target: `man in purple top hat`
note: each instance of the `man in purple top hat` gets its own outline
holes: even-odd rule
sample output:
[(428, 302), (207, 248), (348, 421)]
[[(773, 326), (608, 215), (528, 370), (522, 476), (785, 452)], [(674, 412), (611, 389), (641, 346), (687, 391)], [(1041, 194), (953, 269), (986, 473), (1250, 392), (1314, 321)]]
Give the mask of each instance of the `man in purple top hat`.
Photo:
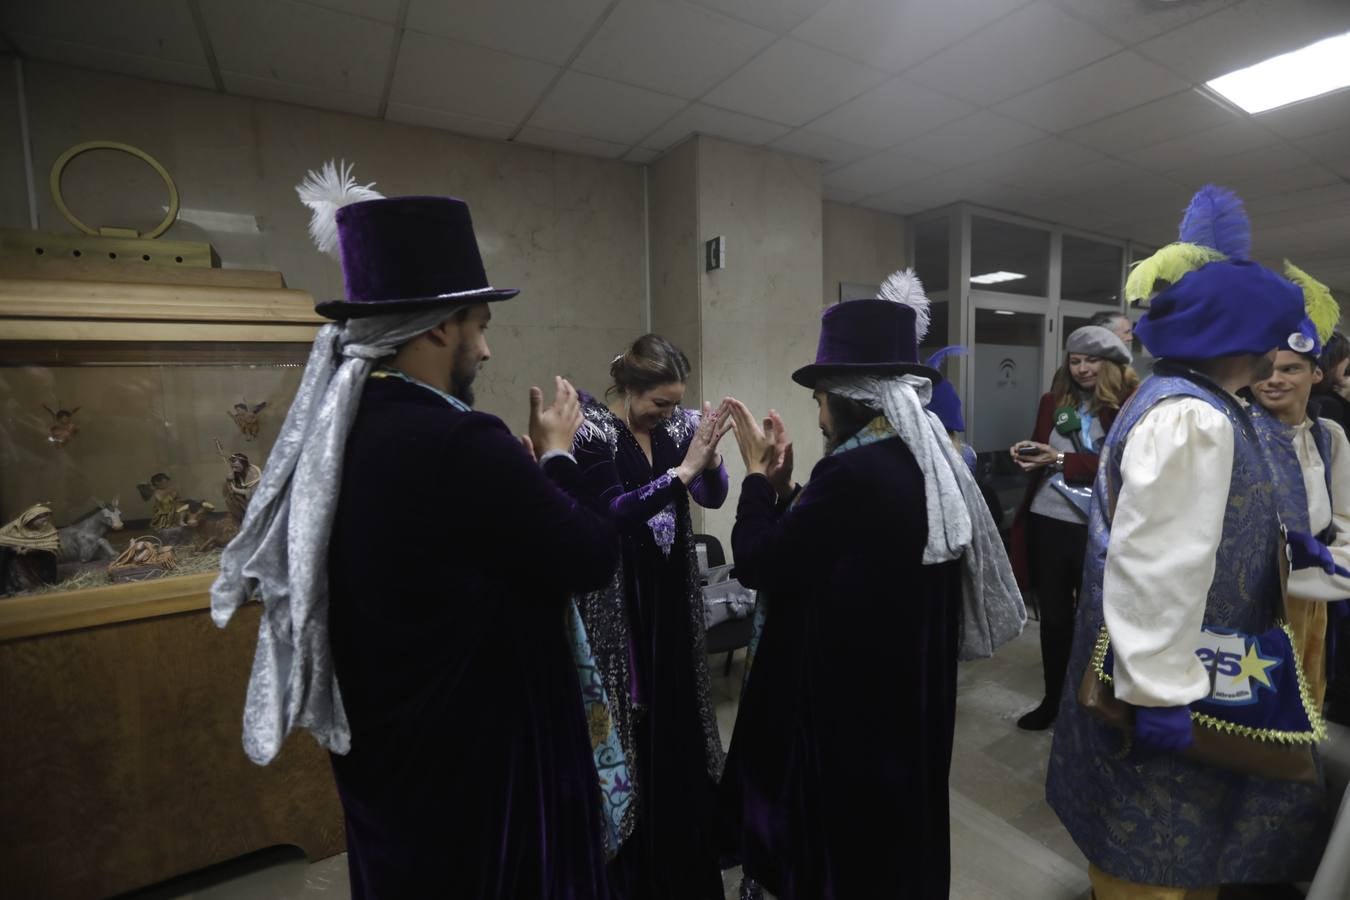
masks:
[(762, 428), (739, 401), (729, 401), (746, 469), (732, 541), (740, 581), (759, 590), (752, 666), (743, 694), (722, 787), (746, 874), (781, 900), (877, 897), (946, 898), (949, 884), (948, 777), (954, 722), (957, 659), (991, 655), (993, 648), (1019, 634), (1026, 616), (1006, 555), (973, 477), (937, 416), (924, 409), (939, 372), (917, 362), (917, 347), (929, 316), (918, 278), (899, 272), (883, 285), (883, 298), (843, 302), (825, 311), (816, 362), (797, 371), (792, 378), (815, 393), (828, 452), (803, 490), (792, 487), (788, 438), (775, 415)]
[(516, 295), (487, 283), (466, 204), (448, 197), (375, 198), (331, 166), (300, 188), (321, 243), (340, 246), (348, 297), (317, 306), (337, 322), (320, 329), (301, 385), (240, 532), (224, 555), (212, 609), (220, 625), (249, 596), (266, 606), (245, 710), (244, 749), (260, 765), (271, 760), (292, 728), (305, 727), (329, 750), (345, 814), (353, 897), (593, 898), (607, 894), (596, 777), (566, 622), (568, 595), (605, 584), (615, 564), (616, 535), (606, 518), (575, 500), (580, 474), (568, 451), (581, 418), (576, 392), (559, 377), (555, 401), (545, 408), (538, 388), (531, 389), (530, 439), (539, 463), (496, 417), (471, 410), (471, 382), (489, 353), (485, 336), (491, 304)]

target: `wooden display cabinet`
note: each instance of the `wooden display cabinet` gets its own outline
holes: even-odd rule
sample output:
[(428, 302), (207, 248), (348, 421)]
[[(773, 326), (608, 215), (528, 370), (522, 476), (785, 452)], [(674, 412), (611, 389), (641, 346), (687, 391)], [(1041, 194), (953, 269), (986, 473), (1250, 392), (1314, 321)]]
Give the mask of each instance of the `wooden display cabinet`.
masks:
[[(271, 846), (293, 844), (315, 860), (343, 851), (342, 816), (327, 756), (308, 735), (295, 735), (272, 766), (258, 768), (245, 757), (241, 746), (242, 710), (261, 610), (251, 603), (222, 632), (210, 620), (208, 591), (215, 572), (201, 569), (202, 557), (185, 543), (178, 572), (142, 581), (112, 585), (104, 576), (107, 560), (59, 568), (60, 584), (0, 599), (0, 862), (7, 896), (30, 898), (100, 897), (131, 890)], [(318, 324), (308, 293), (286, 289), (279, 274), (205, 268), (162, 270), (146, 265), (0, 260), (0, 525), (39, 501), (52, 508), (55, 525), (64, 525), (99, 502), (119, 498), (124, 528), (105, 535), (116, 550), (148, 529), (150, 507), (136, 489), (157, 472), (168, 473), (183, 500), (209, 501), (222, 512), (221, 487), (227, 468), (219, 453), (244, 452), (261, 467), (289, 407)], [(48, 439), (52, 420), (44, 407), (73, 409), (78, 432), (62, 445)], [(227, 413), (237, 403), (266, 404), (251, 439)]]

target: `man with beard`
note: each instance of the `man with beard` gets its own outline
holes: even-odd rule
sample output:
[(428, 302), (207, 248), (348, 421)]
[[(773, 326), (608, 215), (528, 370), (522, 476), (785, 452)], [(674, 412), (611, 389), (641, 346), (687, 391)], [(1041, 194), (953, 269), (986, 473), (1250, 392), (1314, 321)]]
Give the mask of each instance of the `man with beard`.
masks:
[(318, 312), (340, 322), (320, 330), (303, 380), (240, 534), (227, 550), (212, 599), (220, 624), (250, 594), (266, 605), (245, 712), (244, 750), (259, 764), (269, 762), (293, 726), (307, 727), (330, 753), (345, 815), (352, 897), (582, 898), (607, 893), (595, 774), (566, 614), (569, 594), (605, 584), (614, 566), (616, 537), (607, 519), (573, 499), (580, 477), (569, 451), (581, 417), (576, 391), (560, 377), (550, 407), (532, 387), (528, 442), (541, 455), (538, 463), (496, 417), (471, 410), (473, 379), (488, 356), (489, 305), (518, 293), (488, 285), (465, 203), (448, 197), (373, 198), (332, 166), (300, 187), (302, 199), (316, 211), (311, 231), (340, 245), (347, 299), (318, 304)]
[[(1154, 298), (1136, 333), (1159, 364), (1121, 411), (1102, 447), (1073, 647), (1049, 765), (1047, 799), (1089, 861), (1093, 891), (1100, 900), (1215, 897), (1220, 884), (1306, 880), (1317, 863), (1322, 837), (1322, 790), (1316, 786), (1231, 772), (1181, 754), (1195, 743), (1191, 704), (1211, 696), (1211, 676), (1196, 650), (1203, 629), (1254, 635), (1272, 627), (1280, 595), (1280, 527), (1267, 457), (1237, 392), (1270, 375), (1276, 349), (1303, 320), (1302, 296), (1290, 282), (1236, 253), (1183, 274)], [(1076, 691), (1105, 637), (1114, 656), (1113, 695), (1133, 708), (1133, 730), (1128, 734), (1092, 716)], [(1144, 297), (1151, 293), (1153, 265), (1147, 260), (1140, 268)]]

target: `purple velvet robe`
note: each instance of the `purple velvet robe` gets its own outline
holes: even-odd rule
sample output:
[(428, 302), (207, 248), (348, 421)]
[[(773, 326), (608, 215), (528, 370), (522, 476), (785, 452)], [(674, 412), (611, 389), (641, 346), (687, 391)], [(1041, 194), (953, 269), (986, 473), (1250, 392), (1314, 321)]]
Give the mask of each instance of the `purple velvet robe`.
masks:
[(495, 416), (458, 411), (427, 389), (391, 379), (367, 383), (345, 453), (340, 500), (330, 549), (331, 637), (338, 681), (352, 730), (352, 752), (331, 758), (345, 812), (353, 898), (452, 897), (590, 900), (607, 894), (595, 769), (565, 622), (568, 594), (605, 584), (615, 564), (616, 533), (605, 515), (578, 501), (581, 470), (568, 458), (551, 459), (544, 472)]
[(920, 564), (927, 535), (924, 480), (916, 462), (900, 439), (888, 439), (825, 458), (815, 468), (797, 503), (788, 510), (763, 475), (748, 476), (743, 484), (732, 541), (739, 580), (762, 591), (768, 612), (740, 705), (722, 788), (728, 819), (739, 836), (744, 872), (782, 900), (877, 897), (947, 898), (949, 881), (948, 775), (955, 715), (957, 640), (960, 606), (960, 563)]
[(704, 472), (687, 486), (666, 472), (682, 462), (697, 420), (688, 410), (676, 410), (676, 419), (651, 431), (652, 459), (650, 463), (630, 431), (593, 398), (586, 397), (587, 423), (574, 450), (591, 490), (606, 504), (621, 535), (624, 606), (630, 641), (631, 698), (638, 710), (635, 723), (637, 812), (635, 827), (610, 868), (615, 895), (638, 900), (722, 900), (717, 825), (716, 777), (722, 761), (709, 693), (705, 650), (702, 643), (702, 605), (692, 565), (689, 496), (707, 508), (720, 508), (729, 489), (724, 466)]

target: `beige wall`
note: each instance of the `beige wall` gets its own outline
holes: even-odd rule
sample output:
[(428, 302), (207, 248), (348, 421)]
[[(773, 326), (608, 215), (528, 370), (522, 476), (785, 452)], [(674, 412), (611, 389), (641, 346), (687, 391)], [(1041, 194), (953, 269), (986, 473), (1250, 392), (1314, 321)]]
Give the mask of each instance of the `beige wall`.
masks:
[(699, 296), (702, 250), (698, 220), (698, 141), (689, 139), (661, 157), (649, 169), (649, 210), (651, 330), (666, 337), (682, 349), (690, 359), (692, 371), (687, 388), (688, 403), (692, 408), (702, 396), (702, 340), (700, 332), (701, 313)]
[(840, 300), (839, 287), (841, 283), (878, 284), (890, 274), (907, 265), (906, 220), (902, 217), (879, 211), (845, 205), (826, 200), (823, 204), (823, 246), (824, 268), (823, 299), (826, 306)]
[[(24, 68), (35, 164), (40, 190), (40, 228), (69, 232), (44, 187), (52, 161), (69, 145), (95, 139), (123, 141), (144, 149), (166, 165), (178, 184), (184, 210), (166, 238), (211, 241), (227, 266), (281, 270), (289, 284), (323, 299), (342, 295), (340, 267), (314, 250), (306, 234), (307, 214), (292, 189), (307, 171), (333, 156), (356, 162), (356, 176), (388, 195), (419, 193), (455, 195), (470, 202), (489, 278), (497, 285), (521, 288), (520, 297), (495, 306), (490, 339), (494, 355), (478, 382), (479, 407), (502, 416), (516, 432), (525, 426), (528, 387), (561, 372), (589, 390), (603, 391), (613, 353), (644, 329), (646, 314), (643, 170), (637, 166), (452, 135), (445, 132), (27, 61)], [(162, 216), (164, 189), (150, 170), (129, 157), (101, 152), (80, 157), (67, 169), (67, 203), (90, 224), (149, 227)], [(26, 226), (27, 215), (16, 129), (5, 128), (13, 114), (12, 65), (0, 68), (0, 225)]]
[[(725, 395), (737, 396), (762, 418), (771, 407), (782, 415), (794, 440), (798, 479), (804, 482), (821, 451), (814, 403), (808, 391), (789, 380), (792, 371), (814, 359), (821, 305), (818, 286), (822, 283), (822, 219), (820, 166), (814, 161), (710, 138), (698, 138), (699, 258), (703, 241), (722, 235), (727, 241), (727, 268), (700, 274), (702, 396), (716, 403)], [(706, 514), (703, 528), (728, 544), (744, 469), (734, 443), (723, 446), (733, 489), (724, 508)]]

